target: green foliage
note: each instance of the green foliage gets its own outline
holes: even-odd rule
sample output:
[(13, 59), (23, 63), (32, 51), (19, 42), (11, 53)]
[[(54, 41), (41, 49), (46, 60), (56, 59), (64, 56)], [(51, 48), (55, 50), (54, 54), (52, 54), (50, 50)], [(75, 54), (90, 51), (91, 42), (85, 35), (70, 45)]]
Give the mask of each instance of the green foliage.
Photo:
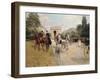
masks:
[(78, 35), (77, 32), (72, 31), (70, 35), (71, 38), (75, 38), (76, 37), (77, 39)]
[(66, 39), (66, 35), (63, 33), (62, 32), (61, 37), (62, 39)]
[(65, 38), (68, 37), (68, 34), (70, 38), (73, 42), (73, 39), (78, 39), (79, 35), (77, 32), (76, 28), (71, 28), (63, 32), (61, 36), (62, 36), (63, 39), (67, 39)]
[(79, 24), (77, 27), (77, 31), (80, 37), (80, 38), (84, 38), (84, 42), (85, 44), (89, 44), (89, 35), (90, 29), (89, 31), (90, 24), (87, 24), (87, 22), (86, 17), (83, 17), (82, 22), (82, 24)]
[(82, 30), (82, 25), (80, 23), (77, 27), (77, 31), (79, 35), (81, 34)]
[(33, 39), (35, 32), (37, 31), (36, 28), (41, 27), (41, 25), (38, 14), (36, 13), (26, 13), (26, 39)]
[(83, 26), (83, 29), (81, 33), (81, 37), (84, 37), (89, 38), (89, 24), (86, 24), (84, 28)]
[(29, 27), (39, 27), (40, 25), (39, 17), (37, 13), (25, 13), (29, 15), (26, 17), (26, 26)]

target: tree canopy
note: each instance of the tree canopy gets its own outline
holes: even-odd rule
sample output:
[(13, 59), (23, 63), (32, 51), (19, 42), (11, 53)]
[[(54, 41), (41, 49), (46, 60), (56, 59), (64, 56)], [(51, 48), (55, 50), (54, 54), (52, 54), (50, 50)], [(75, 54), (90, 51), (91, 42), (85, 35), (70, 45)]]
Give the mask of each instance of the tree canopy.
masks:
[(37, 13), (26, 13), (28, 14), (26, 18), (26, 27), (39, 27), (41, 25), (40, 22), (39, 17)]
[(41, 27), (41, 25), (38, 14), (36, 13), (26, 13), (26, 39), (29, 39), (33, 37), (37, 30), (36, 28)]
[(83, 17), (82, 22), (82, 24), (79, 24), (77, 27), (77, 31), (81, 39), (82, 37), (84, 39), (84, 43), (87, 45), (89, 45), (89, 40), (90, 42), (89, 38), (90, 34), (89, 35), (90, 31), (89, 28), (90, 30), (90, 25), (91, 24), (87, 23), (86, 17)]
[(83, 17), (82, 20), (82, 24), (79, 24), (77, 27), (78, 35), (79, 33), (80, 37), (90, 38), (89, 37), (89, 25), (90, 27), (89, 22), (87, 25), (87, 22), (86, 17)]

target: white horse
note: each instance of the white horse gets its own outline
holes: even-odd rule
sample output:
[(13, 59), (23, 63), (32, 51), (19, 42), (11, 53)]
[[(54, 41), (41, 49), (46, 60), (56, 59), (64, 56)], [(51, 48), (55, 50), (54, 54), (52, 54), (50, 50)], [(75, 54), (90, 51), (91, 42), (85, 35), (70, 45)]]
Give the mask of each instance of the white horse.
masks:
[(61, 44), (57, 44), (56, 41), (52, 40), (50, 41), (52, 41), (52, 45), (51, 46), (54, 54), (60, 54), (61, 50), (62, 46), (61, 48), (62, 45)]
[(62, 50), (61, 44), (57, 44), (56, 41), (52, 40), (52, 45), (51, 45), (53, 52), (54, 57), (55, 55), (55, 59), (58, 65), (62, 64), (61, 58), (61, 54)]
[(66, 40), (62, 39), (62, 48), (67, 50), (68, 48), (68, 44), (69, 44), (68, 40)]

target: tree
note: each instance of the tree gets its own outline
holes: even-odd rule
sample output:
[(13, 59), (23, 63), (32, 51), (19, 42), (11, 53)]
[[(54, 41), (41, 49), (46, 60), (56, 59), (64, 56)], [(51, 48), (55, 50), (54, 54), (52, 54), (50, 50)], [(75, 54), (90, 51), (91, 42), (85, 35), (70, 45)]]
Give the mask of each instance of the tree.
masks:
[(77, 27), (77, 29), (76, 29), (79, 35), (79, 37), (82, 31), (82, 25), (80, 23)]
[(87, 24), (87, 21), (85, 16), (83, 16), (82, 21), (82, 25), (84, 28)]
[(87, 22), (86, 17), (83, 17), (82, 22), (82, 29), (81, 36), (84, 37), (89, 38), (89, 24), (87, 24)]
[(39, 17), (37, 13), (28, 13), (27, 12), (28, 16), (26, 19), (26, 27), (39, 27), (41, 25), (40, 22)]
[(81, 35), (83, 37), (89, 38), (89, 31), (90, 33), (89, 28), (89, 24), (86, 24), (85, 27), (83, 27)]
[(80, 37), (85, 39), (85, 43), (88, 44), (89, 44), (89, 37), (90, 29), (89, 31), (90, 24), (88, 23), (87, 25), (87, 20), (85, 16), (83, 16), (82, 20), (82, 24), (79, 24), (77, 27), (77, 31), (80, 36)]
[(79, 33), (80, 37), (90, 38), (89, 37), (89, 26), (91, 25), (87, 24), (87, 21), (85, 16), (84, 15), (82, 19), (82, 24), (79, 24), (77, 27), (78, 35)]
[(41, 25), (38, 14), (36, 13), (26, 13), (26, 39), (32, 39), (36, 31), (37, 26), (38, 27), (41, 27)]

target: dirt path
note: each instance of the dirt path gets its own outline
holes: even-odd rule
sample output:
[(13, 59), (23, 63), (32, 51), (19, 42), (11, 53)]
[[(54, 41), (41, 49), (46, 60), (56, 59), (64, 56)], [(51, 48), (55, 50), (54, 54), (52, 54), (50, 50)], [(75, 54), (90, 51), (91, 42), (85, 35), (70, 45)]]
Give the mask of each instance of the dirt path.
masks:
[(78, 43), (74, 43), (70, 45), (69, 44), (69, 49), (67, 50), (62, 50), (61, 54), (55, 54), (55, 58), (58, 65), (69, 65), (82, 64), (89, 64), (89, 55), (88, 54), (84, 54), (84, 48), (78, 46)]

